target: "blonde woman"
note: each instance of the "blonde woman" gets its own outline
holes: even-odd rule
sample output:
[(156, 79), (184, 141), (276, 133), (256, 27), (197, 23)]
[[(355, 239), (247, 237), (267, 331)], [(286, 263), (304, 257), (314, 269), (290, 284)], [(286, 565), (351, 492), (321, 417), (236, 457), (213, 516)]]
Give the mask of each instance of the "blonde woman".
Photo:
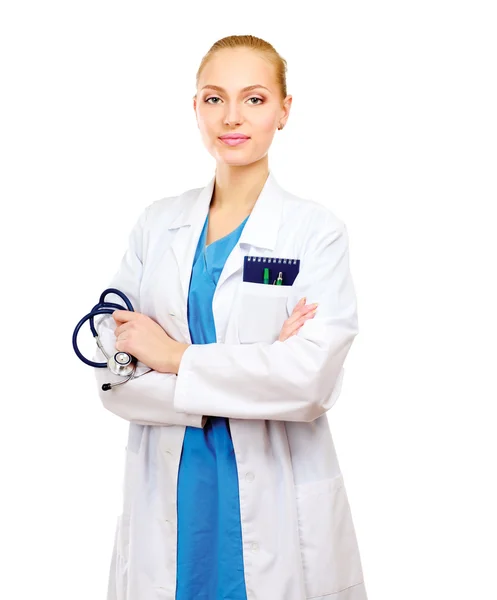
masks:
[(249, 35), (228, 37), (215, 43), (200, 63), (193, 106), (204, 146), (216, 160), (215, 177), (203, 188), (191, 189), (176, 197), (166, 197), (146, 206), (132, 231), (128, 249), (110, 285), (128, 295), (136, 312), (117, 310), (100, 333), (105, 347), (135, 355), (142, 376), (104, 393), (100, 386), (112, 376), (95, 369), (103, 406), (130, 422), (126, 458), (123, 511), (118, 518), (107, 600), (366, 600), (366, 595), (357, 541), (347, 496), (326, 416), (340, 394), (345, 358), (358, 331), (355, 293), (349, 269), (347, 229), (341, 220), (319, 202), (300, 198), (281, 188), (268, 166), (268, 152), (274, 135), (287, 125), (292, 99), (285, 88), (286, 63), (269, 43)]

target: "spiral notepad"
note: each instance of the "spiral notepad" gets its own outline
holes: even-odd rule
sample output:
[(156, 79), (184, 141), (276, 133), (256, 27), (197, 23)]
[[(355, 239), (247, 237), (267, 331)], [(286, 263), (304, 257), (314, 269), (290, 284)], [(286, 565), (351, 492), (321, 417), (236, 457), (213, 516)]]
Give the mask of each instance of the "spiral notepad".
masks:
[(244, 260), (243, 277), (243, 282), (264, 283), (264, 269), (269, 269), (269, 283), (273, 284), (281, 272), (282, 275), (282, 285), (292, 285), (299, 272), (300, 264), (300, 259), (270, 257), (250, 256), (245, 256)]

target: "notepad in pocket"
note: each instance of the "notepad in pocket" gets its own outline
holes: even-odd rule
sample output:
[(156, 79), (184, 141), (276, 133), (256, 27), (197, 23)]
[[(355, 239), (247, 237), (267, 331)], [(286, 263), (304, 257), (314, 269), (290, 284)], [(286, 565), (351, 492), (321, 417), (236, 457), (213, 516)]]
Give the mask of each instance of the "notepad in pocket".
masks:
[(264, 273), (267, 268), (269, 272), (269, 284), (274, 284), (279, 276), (281, 279), (281, 285), (286, 286), (292, 286), (299, 272), (300, 264), (300, 259), (270, 257), (252, 256), (245, 256), (244, 260), (243, 277), (243, 282), (248, 282), (264, 284)]

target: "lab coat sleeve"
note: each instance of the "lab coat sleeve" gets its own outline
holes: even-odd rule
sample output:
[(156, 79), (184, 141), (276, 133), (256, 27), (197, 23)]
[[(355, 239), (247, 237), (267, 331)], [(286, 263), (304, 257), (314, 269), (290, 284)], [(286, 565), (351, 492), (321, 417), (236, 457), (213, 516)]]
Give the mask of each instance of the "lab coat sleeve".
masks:
[(318, 302), (319, 306), (315, 317), (307, 321), (297, 334), (282, 342), (276, 341), (272, 343), (191, 345), (184, 354), (179, 369), (174, 398), (175, 410), (196, 414), (207, 414), (232, 418), (295, 421), (309, 422), (315, 420), (332, 407), (339, 395), (344, 372), (343, 365), (354, 338), (358, 334), (356, 296), (349, 266), (348, 234), (345, 226), (341, 221), (339, 227), (325, 229), (323, 234), (311, 236), (291, 295), (288, 299), (287, 310), (289, 315), (298, 301), (305, 296), (308, 304)]
[[(203, 427), (206, 420), (201, 414), (190, 414), (186, 411), (178, 412), (173, 404), (177, 374), (154, 372), (145, 373), (149, 367), (138, 361), (135, 378), (106, 392), (102, 390), (102, 384), (118, 382), (124, 380), (106, 368), (94, 368), (100, 399), (106, 409), (128, 421), (146, 425), (158, 425), (162, 426), (177, 425)], [(151, 204), (140, 215), (129, 236), (129, 243), (118, 270), (107, 287), (119, 289), (129, 298), (136, 312), (140, 312), (140, 285), (142, 276), (146, 223)], [(95, 317), (95, 324), (102, 344), (109, 355), (115, 354), (115, 334), (116, 324), (111, 315)], [(123, 299), (114, 294), (108, 294), (105, 301), (124, 305)], [(92, 360), (98, 362), (106, 362), (105, 356), (97, 346)]]

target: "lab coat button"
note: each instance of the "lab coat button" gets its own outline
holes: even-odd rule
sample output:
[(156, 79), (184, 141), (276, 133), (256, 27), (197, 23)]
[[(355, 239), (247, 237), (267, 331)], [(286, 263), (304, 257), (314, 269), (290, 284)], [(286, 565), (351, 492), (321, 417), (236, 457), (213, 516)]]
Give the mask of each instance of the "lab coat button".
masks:
[(259, 550), (259, 546), (256, 542), (252, 543), (251, 548), (253, 552), (257, 552)]
[(252, 472), (248, 472), (245, 477), (246, 481), (251, 482), (253, 481), (255, 477), (253, 473)]

